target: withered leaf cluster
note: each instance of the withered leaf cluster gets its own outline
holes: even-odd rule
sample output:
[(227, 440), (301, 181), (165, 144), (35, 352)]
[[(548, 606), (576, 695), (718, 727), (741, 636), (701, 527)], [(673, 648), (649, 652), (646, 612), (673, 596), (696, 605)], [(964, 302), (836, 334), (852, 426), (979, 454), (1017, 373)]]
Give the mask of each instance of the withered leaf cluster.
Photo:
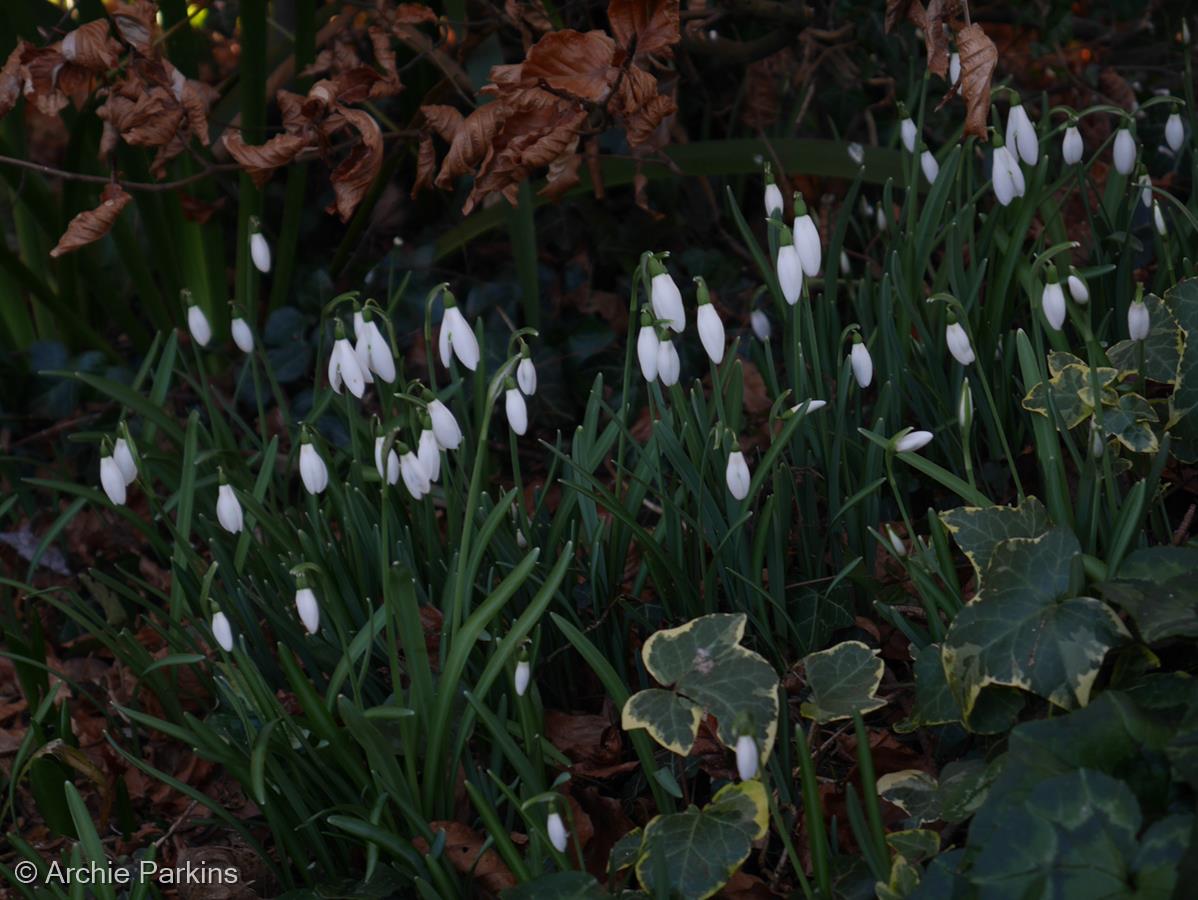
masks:
[(991, 82), (998, 59), (997, 47), (978, 24), (965, 24), (960, 0), (928, 0), (926, 7), (918, 0), (886, 0), (885, 29), (889, 33), (901, 20), (908, 19), (923, 32), (928, 59), (928, 70), (943, 78), (947, 78), (949, 58), (948, 35), (950, 31), (954, 33), (961, 65), (960, 79), (945, 97), (945, 102), (959, 91), (966, 105), (964, 133), (986, 140), (990, 104)]
[[(679, 38), (679, 0), (611, 0), (608, 10), (610, 31), (543, 30), (546, 20), (539, 4), (509, 2), (505, 9), (526, 35), (539, 34), (520, 63), (492, 67), (491, 82), (481, 90), (487, 100), (465, 116), (452, 107), (431, 104), (421, 107), (429, 130), (421, 142), (415, 191), (433, 184), (447, 190), (460, 175), (472, 174), (475, 181), (462, 210), (467, 214), (490, 196), (501, 195), (514, 204), (519, 185), (540, 170), (547, 170), (547, 183), (541, 193), (555, 200), (579, 182), (580, 142), (614, 122), (623, 128), (632, 151), (646, 153), (665, 145), (667, 122), (677, 109), (673, 97), (660, 92), (657, 79), (650, 71), (656, 59), (669, 57)], [(450, 145), (434, 178), (436, 155), (431, 135), (435, 134)]]

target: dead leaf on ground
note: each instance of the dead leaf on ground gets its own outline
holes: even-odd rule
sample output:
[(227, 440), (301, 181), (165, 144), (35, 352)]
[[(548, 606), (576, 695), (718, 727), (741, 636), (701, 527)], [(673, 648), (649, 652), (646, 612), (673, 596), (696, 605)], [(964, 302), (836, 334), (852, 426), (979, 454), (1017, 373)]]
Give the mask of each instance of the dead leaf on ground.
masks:
[[(516, 879), (493, 848), (481, 853), (484, 843), (484, 837), (466, 825), (456, 821), (431, 821), (429, 827), (433, 833), (444, 832), (446, 837), (443, 854), (460, 873), (472, 876), (487, 890), (494, 894), (516, 885)], [(420, 852), (427, 854), (430, 847), (421, 837), (412, 842)]]

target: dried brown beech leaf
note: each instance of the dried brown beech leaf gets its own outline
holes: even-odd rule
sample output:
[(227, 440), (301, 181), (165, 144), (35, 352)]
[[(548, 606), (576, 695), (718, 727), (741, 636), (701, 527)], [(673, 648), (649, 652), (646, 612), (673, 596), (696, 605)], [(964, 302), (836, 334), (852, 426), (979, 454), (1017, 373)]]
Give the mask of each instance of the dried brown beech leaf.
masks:
[(328, 212), (336, 211), (343, 222), (348, 222), (366, 192), (380, 172), (383, 160), (383, 141), (381, 131), (374, 118), (362, 110), (341, 107), (338, 111), (359, 134), (361, 139), (331, 173), (330, 178), (335, 194), (335, 202), (328, 208)]
[(0, 118), (8, 114), (14, 107), (21, 94), (22, 86), (21, 65), (21, 56), (27, 44), (23, 41), (18, 41), (17, 46), (13, 49), (0, 73)]
[(504, 0), (504, 15), (520, 30), (525, 51), (527, 52), (534, 39), (553, 30), (553, 25), (541, 0)]
[(501, 126), (505, 111), (500, 103), (488, 103), (477, 108), (463, 120), (454, 137), (436, 180), (437, 187), (445, 189), (451, 186), (454, 178), (468, 173), (486, 156), (492, 140)]
[(445, 105), (430, 104), (421, 107), (421, 112), (431, 128), (445, 141), (452, 143), (463, 123), (463, 116), (456, 108)]
[[(674, 100), (668, 96), (659, 94), (656, 79), (640, 67), (633, 66), (628, 69), (613, 102), (614, 111), (623, 119), (629, 144), (634, 149), (649, 143), (666, 118), (674, 114), (677, 108)], [(664, 135), (662, 139), (654, 142), (656, 146), (664, 145)]]
[(579, 170), (582, 158), (576, 151), (579, 137), (575, 137), (565, 152), (550, 163), (547, 176), (547, 184), (537, 193), (554, 201), (560, 200), (563, 195), (580, 182)]
[(960, 87), (967, 109), (964, 130), (965, 135), (973, 135), (982, 140), (987, 139), (987, 121), (989, 114), (992, 76), (998, 60), (998, 51), (993, 42), (977, 24), (971, 24), (957, 32), (956, 37), (961, 66)]
[(119, 184), (113, 182), (105, 186), (101, 196), (101, 203), (95, 209), (82, 212), (73, 218), (57, 244), (50, 252), (50, 256), (55, 258), (97, 241), (110, 231), (117, 218), (132, 198)]
[(392, 21), (397, 24), (410, 25), (416, 25), (424, 23), (434, 23), (438, 20), (436, 14), (430, 7), (417, 3), (400, 3), (394, 12)]
[(436, 173), (436, 156), (432, 138), (427, 134), (420, 137), (417, 158), (417, 171), (411, 192), (411, 197), (415, 198), (421, 191), (432, 188), (434, 177)]
[[(447, 859), (460, 873), (474, 878), (483, 890), (492, 895), (497, 895), (501, 892), (516, 885), (517, 880), (494, 849), (483, 850), (485, 842), (483, 837), (468, 826), (456, 821), (431, 821), (428, 827), (435, 833), (444, 832), (446, 837), (442, 852), (442, 858)], [(422, 853), (428, 853), (430, 848), (422, 838), (417, 838), (414, 843)]]
[(678, 0), (609, 0), (608, 16), (615, 39), (625, 51), (632, 51), (637, 61), (656, 54), (666, 57), (672, 56), (672, 46), (680, 40), (680, 13)]
[(180, 99), (191, 131), (205, 147), (210, 143), (207, 115), (219, 97), (219, 93), (213, 86), (189, 78), (184, 85)]
[(541, 81), (551, 89), (585, 100), (597, 103), (606, 99), (620, 71), (612, 65), (616, 47), (614, 41), (602, 31), (580, 32), (568, 29), (547, 34), (531, 48), (522, 69), (523, 81)]
[(239, 131), (230, 129), (225, 132), (223, 139), (226, 149), (252, 179), (257, 187), (262, 187), (271, 176), (275, 170), (290, 163), (300, 151), (309, 145), (310, 138), (300, 134), (284, 133), (276, 135), (262, 145), (246, 145)]
[(144, 56), (150, 56), (157, 31), (157, 7), (149, 0), (134, 0), (134, 2), (120, 5), (110, 13), (120, 37)]
[(135, 146), (161, 147), (169, 143), (175, 136), (184, 119), (183, 109), (171, 93), (164, 88), (152, 87), (139, 97), (121, 125), (121, 137), (125, 142)]
[(384, 78), (373, 85), (370, 90), (370, 98), (375, 99), (396, 95), (403, 89), (398, 73), (395, 53), (391, 46), (389, 33), (376, 26), (370, 26), (368, 32), (373, 48), (376, 61), (384, 73)]
[(121, 49), (121, 45), (111, 37), (107, 20), (99, 19), (83, 25), (66, 35), (61, 43), (61, 52), (67, 61), (97, 73), (103, 73), (117, 66)]
[(25, 44), (21, 59), (21, 70), (24, 86), (24, 95), (43, 115), (56, 116), (69, 102), (67, 95), (60, 89), (58, 77), (65, 65), (65, 59), (56, 45), (44, 48), (38, 48)]
[(887, 0), (885, 16), (885, 33), (891, 32), (896, 24), (905, 18), (909, 18), (915, 26), (922, 29), (926, 27), (926, 13), (922, 3), (917, 0)]
[(929, 71), (947, 80), (949, 56), (948, 49), (948, 39), (944, 25), (948, 12), (946, 0), (929, 0), (926, 11), (926, 22), (923, 28), (927, 57), (927, 67)]

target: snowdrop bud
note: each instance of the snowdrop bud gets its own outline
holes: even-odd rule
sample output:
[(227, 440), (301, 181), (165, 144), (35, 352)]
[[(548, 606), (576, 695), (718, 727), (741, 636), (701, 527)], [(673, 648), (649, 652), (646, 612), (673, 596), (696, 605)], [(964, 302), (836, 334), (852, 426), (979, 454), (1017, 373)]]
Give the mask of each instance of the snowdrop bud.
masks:
[(1092, 417), (1090, 421), (1090, 451), (1093, 458), (1098, 459), (1103, 456), (1105, 449), (1105, 443), (1102, 430), (1096, 419)]
[(329, 359), (327, 374), (330, 385), (336, 393), (340, 394), (343, 384), (349, 388), (351, 394), (360, 399), (365, 392), (365, 377), (353, 348), (345, 335), (343, 324), (338, 320), (336, 327), (334, 346)]
[(875, 210), (875, 220), (876, 226), (879, 232), (884, 232), (888, 229), (889, 219), (880, 201)]
[(1166, 143), (1175, 154), (1182, 148), (1184, 140), (1184, 127), (1180, 115), (1175, 112), (1170, 114), (1166, 122), (1165, 131)]
[(852, 347), (850, 353), (850, 362), (854, 376), (860, 388), (865, 389), (871, 384), (873, 376), (873, 365), (872, 358), (866, 346), (858, 334), (854, 334)]
[(840, 271), (843, 276), (847, 276), (851, 275), (851, 266), (849, 257), (846, 251), (842, 250), (840, 256)]
[(863, 145), (857, 142), (850, 142), (847, 146), (847, 152), (850, 158), (858, 167), (864, 163), (865, 153)]
[(1005, 139), (1006, 146), (1017, 153), (1028, 166), (1034, 166), (1038, 158), (1038, 139), (1035, 128), (1027, 114), (1026, 109), (1017, 97), (1009, 109)]
[(427, 421), (419, 437), (417, 449), (417, 458), (424, 469), (430, 482), (435, 482), (439, 480), (441, 462), (439, 445), (434, 432), (431, 430), (431, 426)]
[(315, 634), (319, 628), (320, 615), (318, 602), (313, 591), (306, 586), (306, 581), (301, 578), (300, 586), (295, 595), (295, 603), (298, 614), (308, 634)]
[(212, 618), (211, 629), (217, 644), (226, 652), (232, 652), (234, 645), (234, 636), (231, 625), (226, 615), (221, 611), (217, 611)]
[(1148, 309), (1140, 297), (1135, 300), (1128, 308), (1128, 329), (1130, 340), (1141, 341), (1147, 338), (1150, 330), (1150, 318)]
[(900, 133), (902, 145), (906, 148), (907, 152), (914, 154), (917, 140), (917, 126), (910, 117), (904, 115), (900, 122)]
[(322, 493), (326, 489), (328, 482), (328, 470), (324, 461), (315, 447), (311, 444), (309, 439), (305, 436), (301, 445), (299, 461), (299, 468), (302, 481), (308, 493), (315, 495)]
[(1153, 195), (1151, 177), (1145, 172), (1139, 176), (1137, 183), (1140, 188), (1140, 196), (1141, 202), (1146, 208), (1150, 208), (1153, 202)]
[(740, 780), (745, 781), (753, 779), (757, 776), (759, 765), (759, 754), (756, 739), (750, 734), (742, 734), (737, 738), (736, 751), (737, 770)]
[(528, 425), (527, 409), (523, 394), (518, 390), (513, 380), (508, 378), (508, 384), (505, 393), (505, 410), (510, 429), (520, 437), (526, 433)]
[(772, 331), (772, 327), (766, 312), (756, 309), (751, 312), (750, 319), (751, 328), (755, 336), (759, 340), (763, 342), (770, 340)]
[(669, 338), (659, 340), (657, 356), (657, 372), (662, 384), (668, 387), (677, 384), (680, 376), (680, 360), (676, 349)]
[(685, 314), (680, 291), (660, 260), (655, 257), (648, 260), (648, 270), (651, 277), (650, 292), (651, 304), (655, 317), (676, 332), (682, 332), (685, 327)]
[(658, 376), (658, 366), (659, 340), (648, 310), (643, 310), (641, 316), (641, 326), (638, 334), (637, 347), (638, 359), (643, 376), (647, 382), (653, 382)]
[(385, 472), (383, 462), (382, 451), (385, 444), (385, 439), (382, 435), (375, 438), (374, 453), (375, 465), (380, 478), (385, 478), (387, 483), (393, 485), (397, 483), (400, 477), (400, 465), (399, 458), (394, 447), (388, 452)]
[(962, 432), (968, 432), (971, 427), (974, 409), (971, 389), (968, 378), (964, 378), (962, 383), (957, 410), (958, 424)]
[(546, 827), (550, 840), (555, 849), (560, 853), (564, 853), (568, 845), (568, 833), (564, 823), (560, 814), (555, 811), (550, 813), (547, 818)]
[(725, 330), (721, 319), (710, 299), (710, 295), (704, 279), (700, 276), (695, 278), (698, 288), (697, 326), (701, 342), (711, 361), (717, 365), (722, 361), (725, 351)]
[(750, 489), (751, 476), (743, 453), (739, 450), (734, 450), (729, 456), (726, 467), (726, 481), (729, 491), (736, 500), (742, 500), (746, 498)]
[(448, 368), (453, 356), (457, 357), (464, 367), (471, 371), (475, 371), (480, 360), (480, 348), (475, 334), (459, 308), (452, 293), (446, 290), (443, 296), (444, 314), (439, 337), (439, 352), (443, 365)]
[(1077, 274), (1071, 271), (1068, 277), (1067, 284), (1070, 295), (1074, 301), (1079, 304), (1084, 305), (1089, 302), (1090, 296), (1086, 282)]
[(530, 397), (536, 394), (537, 387), (537, 370), (526, 349), (524, 354), (518, 364), (516, 370), (516, 380), (521, 392)]
[(210, 324), (203, 310), (198, 305), (192, 304), (188, 307), (187, 314), (189, 331), (194, 339), (201, 347), (205, 347), (211, 341), (212, 333)]
[(243, 529), (243, 512), (238, 499), (231, 486), (226, 483), (221, 483), (218, 490), (218, 499), (216, 507), (218, 521), (225, 530), (231, 533), (240, 533)]
[(125, 476), (119, 464), (113, 456), (107, 453), (101, 458), (100, 469), (100, 476), (101, 484), (110, 501), (115, 505), (125, 505), (127, 497)]
[(961, 68), (960, 56), (958, 52), (954, 52), (950, 54), (949, 67), (949, 85), (955, 84), (960, 80)]
[(432, 424), (432, 428), (437, 441), (442, 448), (448, 450), (457, 449), (461, 442), (463, 436), (459, 425), (451, 410), (439, 399), (428, 400), (428, 409)]
[(271, 269), (271, 250), (266, 238), (256, 229), (250, 236), (250, 244), (251, 256), (254, 266), (263, 274), (269, 273)]
[(827, 401), (816, 399), (811, 399), (801, 402), (790, 408), (789, 414), (796, 414), (805, 410), (807, 414), (823, 409), (827, 405)]
[(902, 558), (907, 555), (908, 549), (904, 541), (893, 528), (891, 525), (887, 524), (885, 528), (887, 540), (889, 541), (891, 552), (898, 558)]
[(1041, 307), (1045, 318), (1049, 326), (1055, 331), (1060, 331), (1064, 323), (1067, 312), (1066, 302), (1062, 288), (1058, 282), (1055, 270), (1050, 268), (1048, 274), (1048, 281), (1043, 290), (1041, 301)]
[(1077, 164), (1082, 158), (1084, 150), (1083, 140), (1076, 125), (1070, 124), (1065, 131), (1062, 143), (1062, 155), (1066, 164), (1071, 165)]
[(803, 269), (800, 254), (793, 242), (793, 238), (790, 230), (783, 227), (783, 239), (778, 251), (776, 266), (778, 279), (784, 298), (789, 305), (795, 305), (802, 292), (803, 278)]
[(1113, 147), (1113, 159), (1116, 170), (1123, 175), (1130, 175), (1134, 168), (1137, 152), (1136, 142), (1128, 127), (1124, 126), (1118, 130)]
[(114, 443), (112, 456), (120, 470), (126, 485), (133, 483), (137, 477), (137, 468), (128, 444), (124, 437), (118, 437)]
[(925, 178), (932, 185), (935, 181), (939, 172), (939, 166), (937, 160), (930, 150), (925, 150), (921, 153), (920, 160), (921, 168)]
[(254, 340), (252, 332), (247, 321), (239, 316), (232, 320), (231, 325), (231, 332), (235, 345), (244, 353), (248, 354), (252, 352), (254, 348)]
[(517, 696), (521, 697), (525, 695), (531, 679), (531, 671), (530, 662), (526, 659), (520, 659), (517, 663), (514, 675), (514, 686)]
[(776, 215), (783, 216), (784, 200), (782, 191), (775, 182), (771, 167), (766, 163), (765, 172), (764, 205), (767, 218), (771, 218)]
[(933, 436), (932, 432), (920, 430), (921, 431), (909, 431), (894, 442), (894, 448), (895, 452), (915, 452), (921, 449), (925, 446), (932, 440)]
[(807, 277), (812, 278), (819, 274), (822, 258), (822, 248), (819, 233), (812, 217), (807, 211), (801, 194), (796, 192), (794, 196), (795, 208), (795, 216), (793, 224), (793, 242), (798, 252), (803, 272)]
[(1158, 234), (1162, 237), (1167, 236), (1167, 226), (1159, 202), (1153, 200), (1152, 207), (1154, 226)]
[(974, 362), (975, 356), (968, 336), (963, 326), (951, 316), (946, 327), (946, 343), (952, 355), (961, 365), (966, 366)]
[(410, 451), (404, 444), (397, 444), (397, 450), (400, 460), (400, 473), (406, 487), (413, 498), (419, 500), (430, 491), (431, 485), (427, 473), (414, 452)]

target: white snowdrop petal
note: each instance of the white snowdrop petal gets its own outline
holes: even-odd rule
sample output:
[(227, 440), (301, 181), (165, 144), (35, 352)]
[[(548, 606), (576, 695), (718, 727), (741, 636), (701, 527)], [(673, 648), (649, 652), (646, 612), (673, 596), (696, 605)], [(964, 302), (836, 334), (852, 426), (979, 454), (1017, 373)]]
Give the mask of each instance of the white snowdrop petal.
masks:
[(193, 338), (201, 347), (205, 347), (210, 342), (212, 335), (211, 326), (202, 309), (198, 305), (193, 305), (188, 308), (187, 314), (189, 330)]
[(658, 376), (664, 386), (671, 386), (678, 383), (680, 375), (680, 359), (672, 341), (666, 340), (659, 342), (657, 357), (657, 366)]
[(668, 272), (663, 272), (653, 276), (651, 283), (651, 304), (655, 316), (663, 322), (668, 323), (670, 328), (676, 332), (682, 332), (685, 327), (685, 314), (680, 291)]
[(917, 133), (917, 127), (911, 118), (904, 118), (900, 123), (900, 130), (901, 140), (903, 145), (910, 154), (915, 152)]
[(975, 356), (967, 334), (960, 322), (955, 322), (946, 326), (946, 343), (952, 355), (961, 365), (966, 366), (974, 362)]
[(516, 434), (521, 436), (526, 433), (528, 425), (527, 409), (523, 394), (516, 387), (505, 390), (505, 410), (510, 428)]
[(926, 150), (921, 153), (920, 161), (922, 171), (926, 180), (931, 184), (935, 182), (939, 172), (939, 165), (935, 157), (931, 151)]
[(560, 814), (556, 812), (552, 812), (547, 816), (546, 829), (552, 844), (559, 853), (564, 853), (568, 845), (568, 833), (564, 823)]
[(1073, 300), (1077, 303), (1083, 305), (1089, 302), (1090, 296), (1087, 285), (1079, 276), (1070, 274), (1067, 280), (1068, 289)]
[(750, 735), (740, 735), (737, 740), (736, 751), (737, 770), (740, 780), (745, 781), (753, 779), (757, 776), (759, 765), (759, 754), (756, 740)]
[(231, 533), (240, 533), (243, 529), (243, 514), (241, 506), (231, 486), (226, 484), (219, 487), (217, 504), (216, 508), (218, 521), (225, 530)]
[(713, 363), (718, 364), (722, 361), (725, 351), (725, 330), (721, 319), (713, 304), (705, 303), (699, 306), (697, 314), (697, 326), (701, 342), (707, 354)]
[(110, 501), (115, 505), (125, 505), (127, 499), (126, 480), (120, 466), (112, 456), (106, 456), (101, 459), (100, 470), (100, 476), (101, 484)]
[(767, 218), (773, 216), (775, 213), (782, 214), (784, 207), (784, 200), (781, 190), (777, 184), (770, 183), (765, 186), (764, 195), (764, 204)]
[(1175, 112), (1170, 114), (1166, 122), (1165, 131), (1166, 143), (1174, 153), (1179, 152), (1184, 142), (1184, 127), (1180, 115)]
[(810, 215), (804, 215), (795, 219), (793, 231), (794, 245), (798, 253), (803, 272), (808, 277), (815, 277), (819, 274), (822, 258), (822, 248), (817, 227)]
[(442, 448), (449, 450), (457, 449), (462, 439), (462, 432), (451, 410), (440, 399), (433, 399), (428, 408), (432, 423), (434, 435)]
[(219, 646), (226, 652), (232, 652), (234, 645), (234, 634), (230, 623), (227, 617), (222, 611), (217, 611), (213, 617), (211, 624), (213, 635)]
[(302, 481), (309, 494), (318, 495), (326, 489), (328, 482), (328, 472), (326, 464), (315, 447), (309, 443), (301, 445), (299, 467)]
[(772, 331), (771, 323), (766, 313), (761, 310), (752, 310), (750, 317), (750, 321), (753, 332), (757, 339), (764, 342), (770, 339)]
[(1042, 307), (1045, 318), (1052, 329), (1058, 332), (1063, 326), (1067, 312), (1066, 302), (1063, 291), (1059, 283), (1050, 283), (1045, 286), (1042, 296)]
[(726, 467), (726, 481), (729, 491), (736, 500), (743, 500), (748, 496), (751, 480), (751, 476), (744, 455), (740, 450), (730, 452)]
[(932, 440), (933, 436), (932, 432), (921, 430), (909, 432), (896, 442), (895, 448), (897, 452), (914, 452), (920, 450)]
[(538, 384), (536, 367), (531, 358), (525, 357), (520, 360), (516, 370), (516, 381), (521, 391), (527, 396), (535, 395)]
[(1137, 151), (1135, 141), (1128, 128), (1124, 127), (1117, 132), (1113, 149), (1113, 159), (1116, 170), (1123, 175), (1129, 175), (1134, 169)]
[(254, 266), (263, 274), (269, 273), (271, 269), (271, 250), (266, 238), (260, 233), (256, 232), (250, 236), (250, 243), (251, 255)]
[(659, 340), (653, 327), (646, 325), (640, 328), (637, 341), (637, 353), (642, 374), (646, 381), (653, 382), (658, 376), (658, 366)]
[(1128, 329), (1130, 340), (1141, 341), (1146, 339), (1150, 331), (1150, 316), (1147, 306), (1141, 301), (1135, 301), (1128, 308)]
[(531, 669), (529, 661), (520, 659), (517, 663), (514, 675), (514, 685), (517, 696), (524, 696), (531, 681)]
[(798, 252), (794, 245), (788, 244), (779, 248), (777, 260), (777, 275), (784, 298), (789, 305), (795, 305), (802, 293), (803, 277), (802, 263)]
[(112, 457), (116, 462), (121, 472), (126, 485), (130, 484), (137, 479), (137, 468), (130, 449), (127, 443), (123, 437), (118, 437), (114, 444)]
[(871, 355), (863, 342), (854, 343), (850, 353), (850, 363), (855, 378), (860, 388), (865, 389), (871, 384), (873, 376), (873, 364)]
[(248, 323), (242, 317), (237, 317), (232, 320), (231, 325), (231, 334), (235, 344), (242, 352), (248, 354), (252, 352), (254, 348), (254, 340), (252, 332)]
[(1082, 158), (1084, 150), (1083, 141), (1078, 128), (1070, 125), (1066, 130), (1062, 142), (1062, 155), (1065, 162), (1070, 165), (1078, 163)]

